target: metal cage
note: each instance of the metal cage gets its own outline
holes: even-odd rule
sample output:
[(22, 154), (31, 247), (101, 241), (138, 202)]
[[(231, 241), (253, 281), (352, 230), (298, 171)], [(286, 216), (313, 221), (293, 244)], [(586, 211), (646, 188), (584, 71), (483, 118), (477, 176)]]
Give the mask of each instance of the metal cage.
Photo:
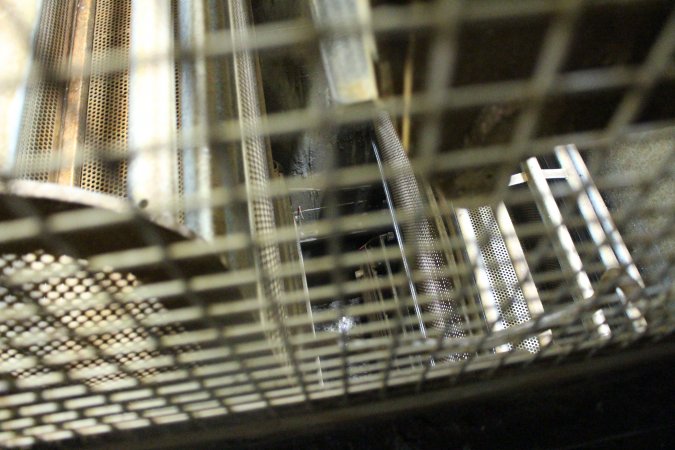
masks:
[[(672, 2), (658, 0), (476, 1), (446, 0), (0, 0), (0, 445), (8, 447), (54, 444), (118, 445), (151, 428), (159, 443), (260, 435), (338, 419), (351, 410), (355, 418), (422, 405), (510, 380), (571, 367), (580, 359), (620, 363), (640, 354), (672, 352), (675, 191), (675, 11)], [(268, 416), (278, 418), (263, 430), (253, 424)]]

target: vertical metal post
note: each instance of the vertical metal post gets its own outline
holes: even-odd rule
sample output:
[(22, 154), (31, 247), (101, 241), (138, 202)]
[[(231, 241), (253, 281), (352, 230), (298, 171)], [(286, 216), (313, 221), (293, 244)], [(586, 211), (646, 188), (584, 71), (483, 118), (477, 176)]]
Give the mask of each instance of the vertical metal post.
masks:
[(206, 83), (207, 72), (204, 52), (206, 31), (205, 5), (203, 0), (178, 0), (178, 34), (182, 51), (191, 56), (182, 61), (180, 82), (181, 120), (183, 135), (189, 137), (189, 142), (184, 143), (182, 167), (184, 195), (186, 199), (197, 199), (197, 205), (186, 205), (185, 221), (187, 226), (205, 239), (212, 239), (214, 235), (213, 216), (210, 205), (211, 193), (211, 150), (209, 145), (208, 128), (207, 88)]
[(89, 66), (93, 36), (94, 16), (96, 5), (96, 0), (79, 0), (75, 8), (75, 15), (70, 54), (69, 80), (67, 89), (63, 120), (63, 127), (60, 138), (60, 151), (58, 156), (59, 166), (54, 175), (57, 183), (69, 186), (79, 185), (80, 174), (77, 168), (78, 162), (78, 155), (83, 137), (89, 82), (89, 76), (84, 75), (85, 68)]
[[(327, 77), (333, 99), (337, 102), (347, 104), (376, 100), (378, 95), (375, 73), (371, 57), (375, 50), (374, 39), (371, 33), (366, 33), (356, 30), (337, 30), (330, 33), (328, 37), (322, 39), (320, 45)], [(366, 27), (370, 21), (370, 7), (367, 0), (313, 0), (310, 4), (316, 26), (329, 28), (352, 27), (359, 25)]]
[(129, 124), (128, 133), (130, 156), (128, 183), (129, 197), (140, 207), (147, 208), (152, 218), (165, 223), (175, 223), (174, 202), (178, 195), (178, 180), (176, 142), (176, 121), (173, 16), (171, 2), (166, 0), (132, 0), (131, 15), (130, 71), (129, 80)]
[(235, 79), (240, 130), (242, 134), (242, 156), (247, 197), (250, 229), (255, 248), (255, 262), (258, 278), (259, 298), (261, 303), (260, 314), (261, 323), (266, 327), (271, 325), (274, 329), (267, 333), (269, 345), (284, 364), (292, 364), (294, 374), (303, 389), (305, 388), (290, 340), (289, 331), (285, 325), (287, 311), (281, 300), (285, 289), (280, 275), (281, 257), (279, 245), (270, 239), (276, 231), (276, 218), (269, 188), (270, 171), (269, 167), (267, 147), (264, 137), (260, 135), (262, 113), (257, 71), (253, 52), (245, 47), (251, 37), (248, 14), (248, 2), (244, 0), (228, 0), (232, 39), (236, 49), (234, 56)]

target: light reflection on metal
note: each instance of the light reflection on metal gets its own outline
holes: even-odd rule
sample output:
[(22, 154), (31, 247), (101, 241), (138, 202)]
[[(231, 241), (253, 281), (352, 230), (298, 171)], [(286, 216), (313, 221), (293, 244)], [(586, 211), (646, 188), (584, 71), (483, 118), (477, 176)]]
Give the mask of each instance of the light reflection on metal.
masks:
[(173, 210), (166, 205), (167, 200), (178, 198), (178, 165), (176, 147), (176, 118), (173, 17), (171, 3), (164, 0), (132, 0), (129, 89), (129, 122), (128, 134), (130, 158), (128, 180), (129, 197), (136, 205), (147, 210), (152, 217), (163, 222), (175, 221)]
[(209, 120), (207, 106), (207, 73), (204, 51), (206, 31), (205, 5), (203, 0), (178, 0), (178, 33), (181, 49), (190, 52), (190, 57), (181, 62), (180, 112), (182, 130), (192, 136), (192, 146), (182, 149), (182, 167), (184, 196), (198, 198), (198, 208), (185, 212), (185, 224), (207, 240), (213, 239), (214, 235), (213, 216), (210, 204), (212, 188), (211, 177), (211, 150), (209, 145), (208, 128)]
[(75, 7), (75, 20), (74, 20), (68, 73), (70, 81), (67, 88), (63, 121), (63, 129), (60, 140), (60, 147), (58, 167), (59, 171), (54, 174), (56, 183), (68, 186), (78, 186), (80, 176), (78, 164), (84, 138), (86, 113), (89, 85), (89, 79), (84, 73), (91, 61), (91, 57), (96, 0), (80, 0)]
[[(330, 32), (320, 41), (321, 51), (333, 99), (339, 103), (349, 104), (374, 100), (378, 98), (378, 91), (372, 59), (374, 51), (374, 43), (372, 35), (366, 32), (361, 34), (336, 32)], [(370, 11), (369, 0), (312, 0), (311, 5), (315, 22), (318, 26), (327, 27), (353, 26), (357, 24), (367, 26), (370, 21)]]
[(408, 286), (414, 306), (414, 310), (419, 322), (419, 329), (422, 336), (426, 338), (426, 328), (422, 316), (422, 312), (417, 297), (417, 289), (413, 280), (412, 272), (405, 249), (403, 235), (401, 231), (399, 222), (396, 211), (396, 207), (390, 192), (387, 180), (384, 173), (384, 169), (380, 155), (377, 146), (373, 140), (372, 146), (378, 167), (382, 176), (382, 184), (388, 208), (391, 215), (393, 229), (396, 236), (397, 243), (401, 252), (401, 256), (403, 268), (408, 280)]
[[(606, 206), (585, 165), (577, 148), (573, 145), (556, 147), (556, 155), (566, 173), (568, 183), (578, 194), (577, 202), (582, 215), (586, 221), (590, 235), (597, 247), (601, 258), (608, 270), (617, 269), (625, 270), (627, 274), (635, 285), (640, 288), (644, 288), (644, 283), (616, 227)], [(644, 332), (648, 326), (642, 313), (631, 300), (626, 298), (626, 292), (620, 294), (624, 300), (627, 316), (631, 319), (633, 327), (639, 332)], [(619, 281), (619, 289), (625, 283)]]
[[(565, 171), (561, 169), (542, 169), (542, 173), (546, 179), (564, 179), (566, 176)], [(511, 176), (509, 182), (508, 186), (513, 186), (525, 183), (528, 181), (525, 173), (520, 172)]]
[[(582, 261), (575, 247), (574, 243), (546, 179), (543, 175), (542, 170), (536, 158), (529, 158), (524, 165), (524, 170), (529, 180), (528, 184), (532, 193), (545, 225), (549, 227), (551, 236), (558, 260), (563, 270), (572, 274), (573, 292), (576, 301), (585, 302), (593, 299), (595, 293), (588, 275), (584, 270)], [(592, 313), (592, 327), (603, 338), (611, 338), (611, 331), (602, 308)]]
[[(519, 288), (524, 296), (531, 319), (536, 321), (545, 311), (539, 293), (535, 284), (521, 244), (516, 234), (515, 228), (504, 203), (500, 203), (496, 208), (495, 213), (497, 223), (509, 255), (509, 258), (514, 269)], [(540, 347), (543, 348), (550, 344), (552, 339), (552, 333), (550, 329), (538, 335)]]
[[(0, 67), (2, 67), (3, 79), (0, 89), (0, 173), (8, 173), (12, 171), (16, 157), (17, 143), (27, 85), (33, 64), (32, 53), (33, 42), (39, 21), (39, 13), (42, 7), (42, 0), (4, 0), (0, 6)], [(14, 82), (7, 83), (8, 79)]]

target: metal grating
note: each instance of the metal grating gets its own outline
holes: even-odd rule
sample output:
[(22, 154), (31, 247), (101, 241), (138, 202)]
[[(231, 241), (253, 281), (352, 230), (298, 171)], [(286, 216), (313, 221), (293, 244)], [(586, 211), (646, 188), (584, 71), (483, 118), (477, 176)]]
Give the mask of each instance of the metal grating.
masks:
[[(530, 373), (581, 359), (624, 358), (632, 349), (668, 348), (673, 329), (674, 158), (675, 11), (670, 3), (655, 0), (487, 1), (230, 1), (96, 0), (89, 28), (75, 28), (73, 38), (92, 42), (85, 55), (73, 54), (69, 40), (79, 13), (66, 2), (44, 0), (35, 36), (27, 32), (24, 43), (34, 49), (30, 78), (0, 80), (3, 86), (29, 85), (22, 108), (16, 159), (0, 183), (0, 446), (23, 446), (58, 441), (126, 447), (131, 430), (153, 428), (159, 445), (205, 434), (218, 438), (276, 416), (275, 426), (248, 433), (273, 433), (289, 422), (318, 423), (336, 411), (368, 405), (371, 415), (386, 411), (389, 399), (415, 406), (420, 393), (444, 392), (447, 386), (490, 385), (513, 373)], [(62, 136), (71, 126), (82, 139), (74, 147), (78, 182), (66, 184), (52, 174), (64, 170)], [(63, 122), (59, 115), (70, 108), (65, 86), (79, 81), (87, 85), (85, 106), (75, 122)], [(361, 65), (349, 74), (368, 90), (332, 89), (345, 76), (329, 56), (339, 43), (340, 60), (352, 57)], [(485, 315), (486, 295), (478, 277), (485, 275), (497, 308), (494, 315)], [(631, 163), (646, 144), (655, 155), (636, 171)], [(461, 209), (470, 214), (472, 240), (456, 217)], [(545, 171), (564, 172), (566, 183), (548, 183)], [(515, 225), (506, 228), (499, 217), (508, 210)], [(523, 189), (509, 187), (511, 176), (522, 177)], [(132, 11), (146, 11), (149, 27)], [(596, 35), (601, 27), (612, 39)], [(80, 72), (71, 68), (88, 60)]]

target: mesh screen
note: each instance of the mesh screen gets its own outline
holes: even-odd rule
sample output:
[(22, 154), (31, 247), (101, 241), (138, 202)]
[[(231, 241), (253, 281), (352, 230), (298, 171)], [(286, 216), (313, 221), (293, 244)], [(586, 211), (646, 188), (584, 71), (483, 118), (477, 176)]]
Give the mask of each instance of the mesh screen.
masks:
[[(351, 416), (350, 411), (387, 412), (389, 405), (420, 406), (421, 394), (449, 393), (449, 386), (497, 386), (502, 380), (577, 361), (626, 362), (633, 355), (672, 350), (675, 181), (675, 9), (671, 3), (655, 0), (492, 1), (296, 0), (280, 1), (44, 0), (41, 15), (23, 41), (34, 50), (30, 77), (23, 80), (0, 79), (3, 86), (29, 85), (20, 109), (19, 146), (11, 176), (0, 179), (0, 446), (52, 443), (142, 447), (150, 428), (159, 445), (193, 445), (192, 439), (263, 435)], [(78, 120), (64, 121), (62, 111), (78, 112), (66, 88), (80, 81), (86, 87)], [(76, 185), (58, 186), (63, 163), (74, 159)], [(75, 26), (83, 8), (92, 8), (88, 26)], [(502, 209), (512, 218), (508, 228), (500, 218)]]

